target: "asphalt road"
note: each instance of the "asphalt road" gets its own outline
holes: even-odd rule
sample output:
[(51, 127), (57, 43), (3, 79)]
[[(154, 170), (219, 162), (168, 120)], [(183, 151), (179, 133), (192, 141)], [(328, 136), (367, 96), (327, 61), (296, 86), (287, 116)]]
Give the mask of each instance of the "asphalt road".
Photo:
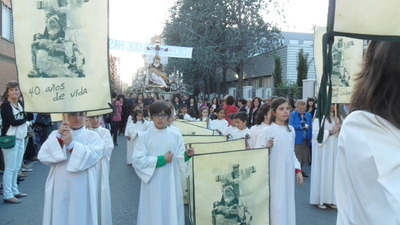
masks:
[[(119, 146), (115, 147), (111, 158), (110, 181), (112, 204), (113, 225), (135, 225), (136, 223), (140, 189), (140, 181), (132, 167), (127, 166), (126, 161), (126, 142), (123, 136), (119, 136)], [(0, 202), (0, 225), (40, 225), (42, 221), (43, 208), (44, 202), (44, 187), (49, 169), (49, 167), (37, 162), (28, 164), (34, 171), (26, 173), (28, 176), (19, 186), (19, 190), (24, 193), (28, 193), (30, 195), (22, 199), (22, 204), (11, 205)], [(296, 187), (296, 211), (297, 225), (335, 225), (337, 212), (330, 208), (323, 210), (309, 204), (309, 194), (310, 178), (306, 178), (302, 187)], [(309, 174), (310, 168), (306, 166), (305, 171)], [(185, 224), (190, 225), (187, 218)]]

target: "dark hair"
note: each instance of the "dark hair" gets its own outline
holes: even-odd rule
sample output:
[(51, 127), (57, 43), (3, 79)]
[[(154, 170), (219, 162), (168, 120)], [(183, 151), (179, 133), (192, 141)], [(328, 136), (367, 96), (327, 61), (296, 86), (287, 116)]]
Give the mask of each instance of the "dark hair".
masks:
[(196, 112), (194, 108), (189, 108), (188, 111), (188, 115), (193, 118), (197, 118), (197, 116)]
[(235, 100), (233, 96), (229, 95), (230, 96), (227, 96), (226, 100), (226, 104), (229, 105), (233, 105), (235, 102)]
[[(282, 97), (278, 97), (273, 100), (271, 104), (271, 113), (270, 124), (276, 121), (276, 118), (274, 114), (273, 116), (273, 112), (276, 112), (277, 108), (281, 105), (285, 103), (288, 103), (288, 101), (287, 99)], [(289, 128), (289, 124), (287, 119), (285, 122), (286, 127), (287, 126), (287, 131), (291, 132), (291, 129)]]
[(148, 118), (149, 116), (149, 110), (148, 106), (144, 107), (142, 110), (143, 112), (143, 116), (144, 118)]
[(399, 129), (400, 127), (400, 116), (399, 112), (400, 106), (400, 90), (398, 86), (400, 83), (400, 42), (378, 41), (371, 41), (365, 53), (361, 72), (357, 76), (351, 100), (351, 112), (358, 110), (365, 110), (386, 119)]
[(205, 106), (201, 108), (198, 118), (201, 120), (199, 121), (203, 121), (202, 111), (206, 109), (207, 109), (208, 113), (207, 117), (208, 116), (209, 116), (210, 111), (208, 107), (206, 106)]
[(270, 111), (270, 104), (263, 104), (259, 109), (257, 112), (257, 114), (255, 118), (255, 123), (256, 125), (260, 125), (264, 120), (264, 116), (268, 114)]
[(258, 97), (254, 97), (252, 100), (251, 108), (252, 108), (256, 107), (254, 105), (254, 101), (257, 99), (259, 102), (259, 106), (257, 107), (260, 107), (262, 103), (262, 99)]
[(172, 113), (171, 109), (166, 101), (162, 100), (158, 100), (151, 104), (149, 109), (150, 111), (150, 115), (154, 115), (162, 112), (166, 113), (168, 116), (169, 118), (172, 114)]
[(313, 98), (308, 98), (306, 104), (306, 113), (308, 111), (310, 107), (308, 103), (311, 102), (313, 102), (314, 104), (313, 103), (312, 108), (315, 108), (315, 101)]
[(246, 105), (247, 104), (247, 100), (246, 100), (243, 98), (242, 98), (237, 101), (242, 103), (242, 105)]
[(8, 99), (8, 92), (10, 88), (14, 88), (19, 87), (19, 83), (16, 81), (11, 81), (6, 84), (6, 89), (2, 97), (3, 102), (4, 101)]
[(114, 91), (112, 91), (111, 97), (114, 98), (118, 97), (117, 96), (117, 93)]
[(246, 122), (248, 120), (248, 116), (246, 112), (237, 112), (239, 113), (235, 113), (233, 119), (240, 119), (242, 122)]
[(222, 107), (220, 107), (216, 109), (215, 112), (216, 113), (218, 114), (221, 110), (225, 110), (224, 111), (226, 110)]
[(231, 122), (234, 118), (236, 113), (230, 113), (228, 116), (228, 117)]
[[(131, 115), (132, 117), (133, 122), (136, 123), (137, 121), (137, 115), (142, 114), (143, 114), (143, 111), (141, 110), (135, 110), (137, 111), (133, 111)], [(143, 124), (144, 121), (144, 116), (141, 121), (142, 121)]]

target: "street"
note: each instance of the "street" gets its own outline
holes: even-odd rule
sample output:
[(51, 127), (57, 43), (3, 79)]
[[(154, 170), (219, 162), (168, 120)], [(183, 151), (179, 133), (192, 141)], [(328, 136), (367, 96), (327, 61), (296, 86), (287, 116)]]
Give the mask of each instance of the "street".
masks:
[[(127, 166), (126, 161), (126, 144), (125, 137), (119, 135), (118, 140), (119, 146), (114, 148), (110, 164), (110, 184), (112, 204), (113, 225), (135, 225), (137, 216), (140, 188), (140, 181), (132, 167)], [(28, 177), (19, 185), (19, 191), (30, 194), (22, 199), (22, 203), (13, 205), (9, 204), (0, 203), (0, 225), (40, 225), (42, 222), (42, 218), (44, 202), (44, 189), (49, 167), (38, 162), (33, 162), (28, 165), (35, 170), (31, 172), (27, 172)], [(296, 211), (297, 225), (332, 225), (336, 224), (336, 219), (337, 211), (328, 207), (325, 211), (317, 208), (318, 207), (309, 204), (309, 196), (310, 178), (304, 178), (304, 184), (300, 187), (296, 187)], [(310, 175), (310, 167), (306, 166), (305, 172)], [(187, 218), (185, 224), (190, 225)]]

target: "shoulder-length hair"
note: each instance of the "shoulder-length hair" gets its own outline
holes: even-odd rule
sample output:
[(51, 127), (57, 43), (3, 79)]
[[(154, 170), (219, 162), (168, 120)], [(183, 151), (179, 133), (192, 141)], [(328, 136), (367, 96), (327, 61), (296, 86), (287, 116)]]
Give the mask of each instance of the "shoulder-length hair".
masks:
[[(131, 116), (134, 123), (135, 123), (139, 120), (137, 120), (137, 115), (141, 114), (143, 115), (143, 111), (141, 110), (136, 110), (132, 112)], [(143, 124), (144, 120), (144, 116), (143, 116), (141, 121)]]
[(270, 104), (263, 104), (259, 109), (255, 118), (255, 123), (256, 125), (260, 125), (264, 120), (264, 116), (268, 114), (270, 111)]
[(364, 110), (377, 115), (389, 121), (398, 128), (400, 128), (400, 115), (399, 111), (400, 107), (400, 90), (399, 86), (400, 82), (400, 42), (378, 41), (371, 41), (365, 53), (361, 72), (357, 75), (353, 93), (351, 100), (351, 112), (358, 110)]
[[(288, 103), (288, 101), (287, 99), (282, 97), (278, 97), (273, 100), (271, 104), (271, 111), (270, 124), (276, 121), (276, 118), (273, 112), (276, 112), (279, 106), (285, 103)], [(285, 122), (285, 124), (287, 128), (288, 131), (291, 132), (291, 129), (289, 127), (289, 123), (288, 118)]]
[(259, 97), (254, 97), (252, 100), (251, 108), (254, 108), (255, 107), (254, 103), (256, 99), (259, 101), (259, 106), (257, 107), (261, 107), (262, 103), (262, 99)]
[(19, 89), (19, 83), (16, 81), (11, 81), (6, 84), (6, 89), (2, 97), (3, 102), (4, 101), (8, 99), (8, 93), (9, 89), (18, 87)]

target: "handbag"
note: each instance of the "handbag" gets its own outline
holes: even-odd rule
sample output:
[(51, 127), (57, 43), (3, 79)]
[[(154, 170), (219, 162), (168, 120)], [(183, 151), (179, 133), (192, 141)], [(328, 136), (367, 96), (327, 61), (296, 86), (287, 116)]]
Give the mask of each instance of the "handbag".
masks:
[(15, 146), (16, 138), (16, 127), (11, 125), (10, 125), (5, 136), (1, 136), (0, 139), (0, 148), (6, 149), (13, 148)]
[(15, 135), (13, 136), (1, 136), (0, 139), (0, 148), (6, 149), (13, 148), (15, 145), (16, 138)]

